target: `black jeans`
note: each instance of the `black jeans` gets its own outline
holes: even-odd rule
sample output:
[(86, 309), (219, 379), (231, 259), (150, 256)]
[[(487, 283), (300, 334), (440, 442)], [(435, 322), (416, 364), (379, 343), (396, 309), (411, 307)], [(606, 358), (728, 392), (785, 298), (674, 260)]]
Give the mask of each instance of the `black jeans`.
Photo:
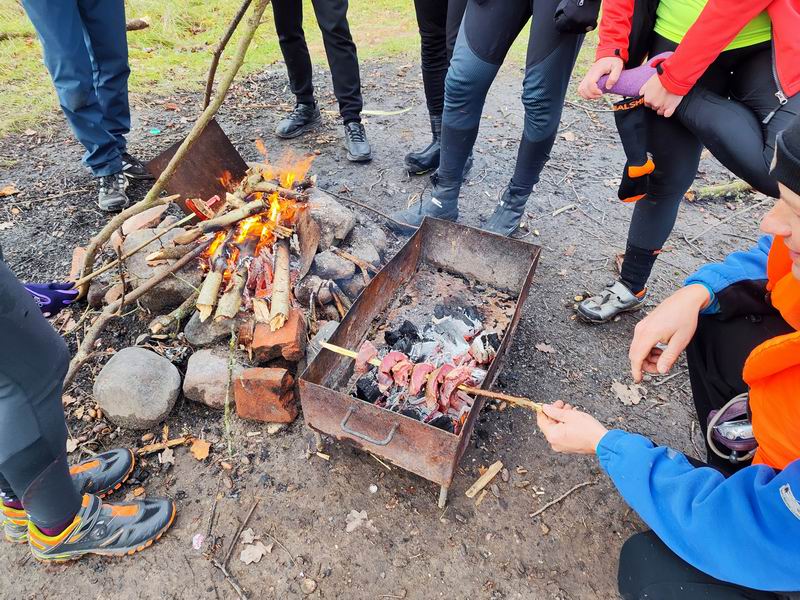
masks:
[[(800, 111), (800, 93), (794, 96), (772, 116), (767, 124), (762, 123), (779, 105), (776, 96), (777, 87), (772, 75), (771, 43), (722, 52), (681, 103), (673, 118), (664, 118), (648, 110), (648, 149), (653, 156), (655, 171), (650, 175), (646, 198), (636, 203), (629, 231), (628, 244), (647, 250), (660, 250), (672, 231), (683, 196), (693, 183), (704, 145), (727, 168), (763, 193), (774, 197), (778, 195), (777, 182), (768, 174), (776, 137)], [(654, 55), (678, 47), (674, 43), (655, 34), (650, 54)]]
[(441, 116), (444, 108), (445, 79), (452, 55), (461, 21), (466, 7), (467, 0), (414, 0), (414, 4), (421, 42), (421, 67), (427, 107), (430, 116)]
[[(312, 4), (322, 33), (324, 45), (332, 78), (334, 90), (344, 122), (359, 121), (363, 104), (357, 51), (351, 36), (347, 19), (348, 0), (313, 0)], [(303, 13), (302, 0), (273, 0), (272, 3), (276, 29), (281, 49), (287, 68), (291, 89), (299, 103), (314, 104), (314, 96), (311, 61), (303, 29)]]
[[(777, 312), (767, 311), (762, 314), (733, 316), (726, 318), (715, 316), (701, 316), (696, 334), (686, 350), (693, 396), (701, 430), (706, 434), (709, 411), (720, 408), (735, 396), (748, 389), (742, 378), (743, 365), (752, 350), (766, 340), (793, 331)], [(652, 531), (636, 534), (627, 540), (621, 551), (618, 579), (620, 593), (624, 599), (670, 600), (702, 598), (710, 600), (738, 598), (756, 600), (778, 600), (790, 596), (754, 590), (717, 580), (693, 567), (670, 550)], [(728, 475), (748, 465), (744, 463), (734, 465), (707, 449), (707, 464)], [(705, 465), (690, 458), (695, 467)], [(742, 556), (742, 560), (747, 561), (746, 552)]]
[(5, 499), (20, 499), (34, 523), (43, 527), (54, 527), (69, 521), (80, 508), (81, 498), (74, 486), (67, 467), (66, 448), (67, 432), (62, 405), (62, 385), (69, 358), (68, 350), (63, 340), (45, 319), (31, 297), (0, 259), (0, 491)]

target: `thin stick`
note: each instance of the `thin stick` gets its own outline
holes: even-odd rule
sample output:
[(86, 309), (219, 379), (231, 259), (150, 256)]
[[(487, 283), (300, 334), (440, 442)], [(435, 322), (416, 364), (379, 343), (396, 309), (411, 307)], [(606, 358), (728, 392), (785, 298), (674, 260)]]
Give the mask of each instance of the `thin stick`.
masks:
[(554, 500), (548, 503), (533, 513), (529, 515), (531, 519), (538, 516), (551, 507), (557, 504), (562, 501), (577, 490), (590, 485), (594, 485), (597, 481), (587, 481), (576, 485), (571, 488), (566, 492)]
[[(543, 404), (535, 402), (527, 398), (513, 396), (501, 393), (463, 385), (458, 385), (458, 389), (470, 394), (482, 396), (505, 401), (511, 404), (531, 409), (536, 412), (541, 411)], [(357, 357), (357, 353), (351, 350), (334, 345), (327, 342), (322, 342), (321, 347), (341, 355), (354, 359)], [(380, 359), (374, 358), (369, 361), (373, 366), (380, 366)]]
[(372, 264), (338, 248), (333, 245), (330, 249), (336, 254), (345, 259), (353, 263), (364, 271), (371, 271), (374, 275), (380, 271)]
[(181, 437), (163, 442), (146, 445), (136, 451), (139, 456), (151, 454), (156, 452), (186, 444), (192, 440), (192, 436), (183, 436)]
[(212, 56), (212, 61), (208, 72), (204, 98), (203, 109), (205, 110), (210, 103), (212, 94), (214, 81), (219, 61), (223, 52), (232, 36), (251, 4), (251, 0), (245, 0), (234, 16), (225, 33), (216, 46)]
[(251, 186), (245, 186), (246, 193), (259, 192), (271, 194), (277, 193), (281, 196), (300, 202), (305, 202), (308, 200), (307, 196), (303, 193), (292, 190), (267, 181), (261, 181)]
[(243, 531), (256, 509), (260, 501), (260, 497), (257, 497), (247, 515), (240, 525), (235, 535), (232, 539), (227, 552), (222, 563), (223, 567), (227, 567), (236, 545)]
[(353, 204), (376, 214), (388, 221), (392, 222), (404, 227), (417, 229), (417, 227), (398, 221), (387, 214), (379, 210), (355, 200), (328, 190), (322, 190), (326, 193), (336, 198)]
[(215, 559), (211, 559), (212, 564), (222, 572), (226, 581), (230, 584), (241, 600), (248, 600), (248, 597), (241, 586), (233, 575), (229, 572), (225, 566)]
[(292, 555), (283, 543), (282, 544), (279, 540), (269, 533), (264, 534), (277, 544), (286, 552), (290, 559), (293, 565), (295, 564), (295, 560)]

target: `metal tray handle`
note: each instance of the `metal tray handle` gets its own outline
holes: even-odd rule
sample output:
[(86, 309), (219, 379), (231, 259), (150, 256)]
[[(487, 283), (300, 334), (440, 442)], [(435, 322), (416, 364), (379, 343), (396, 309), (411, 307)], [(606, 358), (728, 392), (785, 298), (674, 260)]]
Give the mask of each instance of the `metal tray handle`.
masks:
[(350, 418), (356, 411), (356, 407), (350, 406), (340, 425), (341, 429), (346, 433), (360, 439), (377, 446), (387, 446), (392, 440), (400, 424), (395, 423), (392, 427), (386, 438), (382, 440), (375, 439), (363, 433), (357, 431), (347, 426), (347, 423)]

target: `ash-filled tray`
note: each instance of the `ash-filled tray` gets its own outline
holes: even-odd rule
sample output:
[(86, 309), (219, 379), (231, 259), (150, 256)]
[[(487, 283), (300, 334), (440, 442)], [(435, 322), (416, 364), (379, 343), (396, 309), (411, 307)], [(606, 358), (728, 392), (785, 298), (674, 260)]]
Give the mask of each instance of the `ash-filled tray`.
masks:
[[(485, 371), (485, 375), (462, 380), (464, 369), (455, 381), (443, 378), (428, 409), (442, 414), (403, 414), (404, 410), (419, 406), (419, 396), (402, 391), (405, 374), (410, 378), (416, 365), (404, 365), (395, 373), (385, 367), (383, 400), (371, 403), (356, 397), (356, 361), (323, 348), (298, 381), (305, 422), (314, 430), (349, 442), (442, 486), (439, 504), (443, 506), (459, 460), (464, 451), (483, 403), (480, 397), (474, 399), (455, 390), (461, 380), (483, 389), (491, 387), (515, 331), (528, 293), (540, 252), (538, 246), (449, 222), (429, 218), (363, 291), (331, 338), (330, 344), (356, 351), (368, 340), (376, 346), (377, 357), (386, 356), (393, 345), (406, 350), (399, 359), (411, 361), (415, 343), (424, 342), (438, 322), (440, 331), (454, 331), (453, 340), (472, 320), (461, 316), (472, 315), (481, 324), (467, 334), (458, 352), (448, 348), (416, 357), (436, 368), (447, 363), (455, 369), (476, 359), (476, 354), (483, 359), (468, 367)], [(412, 337), (412, 326), (420, 339), (399, 339)], [(479, 348), (471, 346), (484, 335)], [(430, 421), (443, 416), (438, 425)]]

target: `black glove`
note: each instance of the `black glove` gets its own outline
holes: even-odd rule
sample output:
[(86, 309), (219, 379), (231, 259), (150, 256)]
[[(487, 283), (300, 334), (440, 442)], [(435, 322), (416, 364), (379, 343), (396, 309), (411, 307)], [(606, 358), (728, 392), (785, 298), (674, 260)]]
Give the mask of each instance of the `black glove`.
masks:
[(598, 24), (598, 17), (601, 3), (600, 0), (561, 0), (556, 9), (554, 16), (556, 29), (560, 32), (566, 34), (584, 34), (595, 29)]

